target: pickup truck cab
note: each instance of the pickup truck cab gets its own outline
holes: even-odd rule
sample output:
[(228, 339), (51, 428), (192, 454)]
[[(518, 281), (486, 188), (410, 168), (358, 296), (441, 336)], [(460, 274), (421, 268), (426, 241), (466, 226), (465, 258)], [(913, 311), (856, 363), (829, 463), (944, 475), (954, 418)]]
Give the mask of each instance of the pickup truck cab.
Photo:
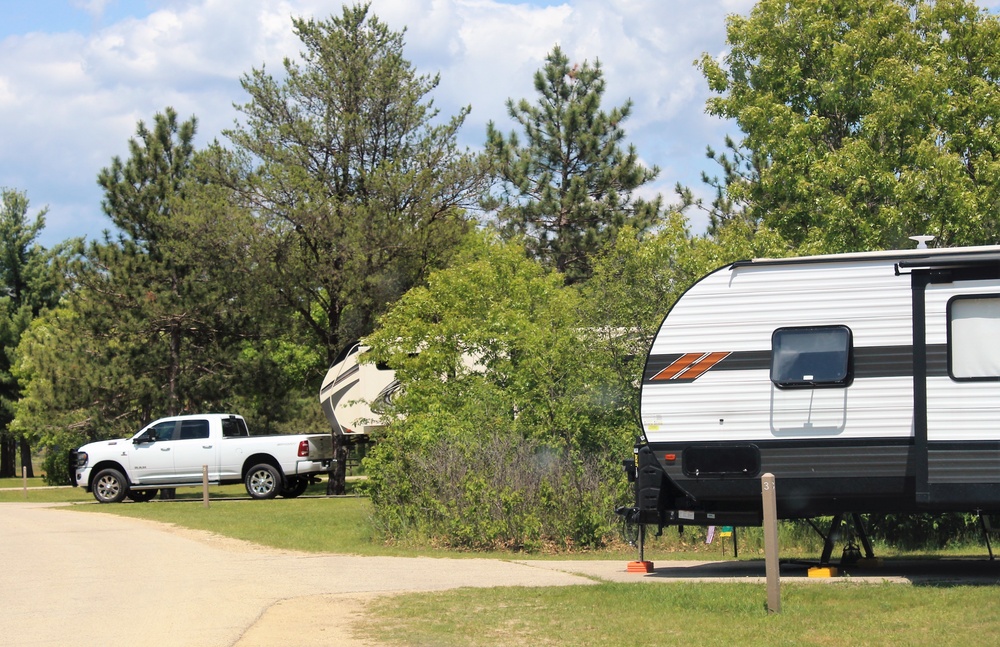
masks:
[(279, 495), (293, 497), (300, 495), (318, 475), (330, 470), (333, 456), (332, 437), (328, 434), (251, 436), (242, 417), (230, 414), (206, 414), (170, 417), (154, 421), (129, 439), (99, 441), (85, 445), (70, 453), (70, 470), (74, 486), (82, 486), (101, 503), (121, 502), (126, 497), (136, 501), (151, 500), (160, 489), (199, 485), (203, 480), (203, 468), (207, 467), (209, 482), (213, 484), (244, 483), (248, 494), (254, 499), (269, 499)]

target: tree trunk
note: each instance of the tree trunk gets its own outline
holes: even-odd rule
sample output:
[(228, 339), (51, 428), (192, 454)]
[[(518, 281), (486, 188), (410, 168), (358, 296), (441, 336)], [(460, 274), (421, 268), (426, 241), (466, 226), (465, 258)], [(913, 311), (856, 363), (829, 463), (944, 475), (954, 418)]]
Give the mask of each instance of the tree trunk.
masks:
[(22, 436), (20, 440), (20, 447), (21, 463), (22, 467), (26, 468), (28, 478), (34, 478), (33, 466), (32, 465), (30, 444), (27, 438)]
[(2, 432), (0, 435), (0, 478), (12, 478), (17, 476), (16, 461), (16, 452), (17, 446), (15, 438), (9, 432)]
[(170, 331), (170, 360), (168, 382), (167, 415), (172, 416), (178, 415), (182, 412), (179, 401), (178, 386), (178, 380), (180, 372), (180, 362), (182, 335), (179, 324), (172, 324)]
[(348, 454), (348, 449), (343, 436), (336, 433), (332, 433), (333, 439), (334, 459), (329, 477), (327, 489), (327, 495), (342, 495), (346, 493), (346, 466)]

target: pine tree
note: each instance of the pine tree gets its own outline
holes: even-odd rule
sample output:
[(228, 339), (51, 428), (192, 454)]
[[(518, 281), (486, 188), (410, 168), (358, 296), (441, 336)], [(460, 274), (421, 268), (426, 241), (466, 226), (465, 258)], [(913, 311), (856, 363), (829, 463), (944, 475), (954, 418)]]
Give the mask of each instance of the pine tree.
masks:
[(494, 209), (502, 232), (508, 237), (523, 237), (532, 256), (563, 273), (570, 284), (590, 277), (594, 255), (615, 238), (617, 231), (628, 224), (641, 235), (657, 223), (661, 207), (660, 197), (648, 202), (633, 195), (634, 190), (656, 178), (660, 169), (643, 167), (632, 144), (623, 149), (625, 134), (622, 124), (632, 111), (631, 100), (607, 113), (600, 109), (605, 86), (600, 62), (572, 65), (557, 45), (546, 58), (546, 65), (534, 75), (534, 86), (540, 97), (534, 106), (526, 100), (507, 102), (508, 113), (524, 130), (525, 144), (512, 132), (506, 139), (493, 122), (488, 124), (486, 149), (501, 180), (501, 194), (486, 202), (486, 208)]
[[(254, 214), (255, 224), (250, 242), (256, 280), (272, 288), (280, 306), (294, 314), (294, 325), (307, 333), (302, 338), (324, 352), (329, 365), (344, 345), (372, 331), (377, 316), (434, 268), (443, 266), (471, 226), (462, 207), (475, 204), (486, 178), (472, 155), (457, 148), (456, 135), (469, 109), (440, 122), (429, 93), (438, 85), (438, 76), (419, 76), (403, 55), (403, 33), (391, 30), (364, 5), (345, 6), (341, 14), (324, 21), (297, 19), (292, 23), (305, 48), (298, 60), (285, 59), (285, 74), (278, 80), (261, 68), (242, 79), (251, 100), (240, 107), (245, 121), (226, 134), (234, 145), (231, 169), (224, 169), (241, 204)], [(331, 479), (331, 493), (343, 491), (343, 473)]]
[(282, 303), (297, 313), (317, 347), (324, 348), (331, 362), (345, 344), (371, 331), (376, 316), (433, 268), (442, 265), (469, 227), (461, 206), (473, 204), (484, 175), (478, 171), (470, 155), (456, 148), (456, 134), (469, 109), (441, 124), (429, 95), (439, 78), (418, 75), (403, 55), (403, 34), (389, 29), (364, 5), (344, 6), (342, 14), (325, 21), (294, 19), (294, 30), (305, 46), (300, 61), (285, 60), (285, 77), (277, 80), (264, 70), (255, 70), (242, 81), (251, 101), (240, 107), (246, 122), (226, 134), (235, 146), (242, 174), (234, 188), (258, 220), (254, 245), (262, 281), (274, 286)]
[(32, 320), (46, 308), (54, 305), (59, 296), (57, 276), (51, 265), (52, 254), (36, 243), (37, 238), (44, 226), (45, 209), (39, 211), (32, 222), (28, 218), (29, 201), (24, 192), (4, 188), (0, 194), (0, 293), (0, 478), (17, 476), (15, 453), (20, 444), (21, 461), (32, 477), (30, 441), (27, 437), (10, 429), (14, 414), (14, 406), (20, 397), (21, 385), (11, 371), (20, 338)]

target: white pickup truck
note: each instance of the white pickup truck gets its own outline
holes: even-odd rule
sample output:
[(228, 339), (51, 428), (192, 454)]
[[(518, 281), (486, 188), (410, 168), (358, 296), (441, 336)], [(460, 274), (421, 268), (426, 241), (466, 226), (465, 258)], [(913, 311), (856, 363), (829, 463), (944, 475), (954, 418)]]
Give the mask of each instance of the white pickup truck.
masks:
[(196, 485), (203, 483), (203, 466), (207, 466), (209, 482), (215, 484), (244, 483), (248, 494), (255, 499), (269, 499), (279, 495), (293, 497), (300, 495), (319, 474), (330, 471), (333, 455), (331, 434), (250, 436), (244, 418), (228, 414), (206, 414), (164, 418), (153, 422), (128, 439), (100, 441), (85, 445), (70, 453), (70, 471), (74, 486), (83, 486), (101, 503), (119, 502), (127, 497), (135, 501), (148, 501), (157, 495), (157, 490)]

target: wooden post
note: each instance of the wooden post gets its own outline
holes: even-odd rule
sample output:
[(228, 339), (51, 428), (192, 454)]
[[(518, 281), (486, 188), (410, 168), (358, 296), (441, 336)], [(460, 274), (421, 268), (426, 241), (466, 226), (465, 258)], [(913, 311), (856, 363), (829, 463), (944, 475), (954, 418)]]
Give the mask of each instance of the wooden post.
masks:
[(767, 473), (762, 476), (763, 519), (764, 531), (765, 556), (767, 591), (767, 608), (769, 613), (780, 613), (780, 591), (778, 535), (776, 504), (775, 480), (773, 474)]
[(202, 471), (203, 491), (203, 504), (205, 508), (209, 508), (209, 490), (208, 467), (207, 465), (203, 465)]

